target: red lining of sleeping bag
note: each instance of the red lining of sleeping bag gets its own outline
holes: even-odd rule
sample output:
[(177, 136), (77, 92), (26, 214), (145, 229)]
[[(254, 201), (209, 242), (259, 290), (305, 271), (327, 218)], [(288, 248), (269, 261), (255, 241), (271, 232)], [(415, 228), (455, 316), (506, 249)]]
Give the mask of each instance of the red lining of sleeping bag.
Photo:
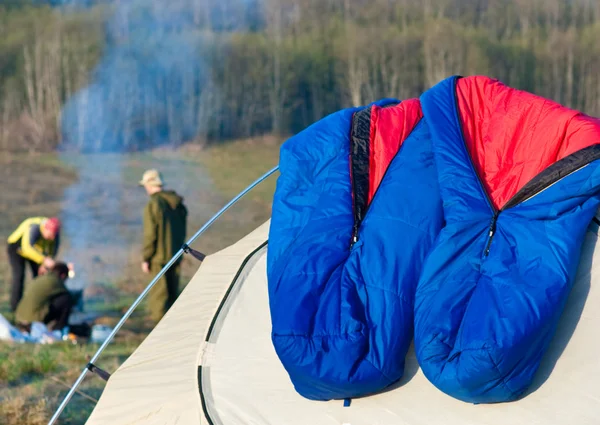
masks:
[(419, 98), (404, 100), (399, 104), (392, 107), (384, 108), (377, 106), (372, 106), (371, 117), (369, 148), (369, 184), (368, 203), (370, 203), (381, 182), (386, 171), (402, 144), (410, 134), (423, 116)]
[(495, 207), (499, 209), (524, 186), (545, 168), (579, 150), (600, 142), (600, 120), (593, 118), (549, 100), (527, 92), (508, 87), (497, 80), (486, 77), (478, 76), (457, 79), (456, 93), (464, 140), (475, 167), (485, 189)]

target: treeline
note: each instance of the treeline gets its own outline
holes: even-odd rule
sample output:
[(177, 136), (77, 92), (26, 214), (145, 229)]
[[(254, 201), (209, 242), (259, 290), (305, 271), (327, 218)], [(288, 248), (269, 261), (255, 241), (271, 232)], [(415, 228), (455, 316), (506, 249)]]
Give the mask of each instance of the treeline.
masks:
[(189, 141), (208, 143), (268, 133), (293, 134), (325, 115), (341, 108), (368, 103), (382, 97), (410, 98), (452, 74), (484, 74), (501, 79), (504, 83), (545, 96), (592, 115), (600, 115), (600, 0), (136, 0), (124, 2), (89, 1), (58, 8), (33, 2), (22, 8), (0, 6), (0, 148), (7, 150), (48, 150), (61, 146), (85, 150), (143, 149), (164, 143), (177, 144)]

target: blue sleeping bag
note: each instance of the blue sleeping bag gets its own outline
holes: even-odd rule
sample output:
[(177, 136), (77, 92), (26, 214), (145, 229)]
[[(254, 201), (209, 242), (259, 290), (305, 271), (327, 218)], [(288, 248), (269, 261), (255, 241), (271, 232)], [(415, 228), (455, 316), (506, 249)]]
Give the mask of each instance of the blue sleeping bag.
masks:
[(267, 265), (273, 344), (297, 391), (309, 399), (322, 400), (363, 396), (384, 389), (402, 376), (406, 352), (413, 337), (418, 362), (427, 378), (439, 389), (458, 399), (474, 403), (514, 401), (527, 390), (553, 335), (574, 280), (585, 231), (600, 203), (600, 121), (540, 97), (508, 87), (487, 77), (450, 77), (415, 99), (399, 102), (388, 99), (366, 107), (343, 110), (325, 118), (286, 142), (281, 149), (281, 174), (274, 197)]
[(326, 117), (287, 141), (281, 148), (279, 177), (273, 203), (267, 259), (268, 284), (273, 346), (299, 394), (309, 399), (326, 400), (361, 396), (379, 391), (400, 379), (403, 373), (405, 356), (413, 336), (414, 293), (423, 262), (442, 226), (442, 213), (428, 127), (423, 118), (418, 98), (405, 101), (383, 100), (365, 107), (346, 109)]
[(440, 82), (421, 96), (423, 110), (430, 127), (446, 222), (424, 266), (415, 297), (415, 329), (414, 342), (418, 361), (426, 377), (439, 389), (460, 400), (478, 403), (511, 401), (522, 395), (529, 386), (552, 337), (574, 280), (585, 232), (599, 204), (600, 172), (600, 122), (545, 99), (509, 87), (485, 77), (452, 78)]

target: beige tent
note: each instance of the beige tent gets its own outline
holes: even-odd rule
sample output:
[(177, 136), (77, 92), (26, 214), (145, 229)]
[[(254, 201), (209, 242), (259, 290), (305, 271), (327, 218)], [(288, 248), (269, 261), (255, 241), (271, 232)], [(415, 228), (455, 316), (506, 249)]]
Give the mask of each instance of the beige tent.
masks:
[(587, 233), (577, 280), (561, 320), (558, 331), (538, 373), (536, 380), (527, 396), (517, 402), (486, 405), (475, 405), (462, 402), (445, 395), (428, 382), (419, 369), (413, 352), (409, 353), (405, 377), (394, 389), (378, 395), (354, 400), (345, 408), (342, 401), (318, 402), (306, 400), (296, 393), (271, 344), (266, 275), (266, 260), (269, 222), (230, 247), (207, 257), (173, 307), (132, 356), (112, 375), (100, 400), (86, 425), (164, 424), (193, 425), (199, 424), (230, 425), (244, 424), (285, 425), (302, 424), (363, 425), (501, 425), (514, 424), (575, 425), (600, 424), (600, 345), (598, 335), (600, 324), (600, 288), (590, 282), (600, 279), (600, 256), (595, 249), (598, 236), (598, 224), (592, 223)]

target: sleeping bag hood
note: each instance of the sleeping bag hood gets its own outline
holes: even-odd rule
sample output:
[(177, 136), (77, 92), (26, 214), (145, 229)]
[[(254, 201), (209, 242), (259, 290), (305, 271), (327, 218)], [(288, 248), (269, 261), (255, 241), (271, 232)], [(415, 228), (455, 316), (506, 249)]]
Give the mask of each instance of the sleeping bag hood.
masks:
[(404, 370), (404, 358), (413, 337), (417, 359), (426, 377), (440, 390), (460, 400), (478, 403), (516, 400), (528, 388), (551, 339), (574, 280), (585, 231), (600, 203), (600, 122), (581, 113), (486, 77), (454, 77), (439, 83), (414, 100), (385, 99), (363, 107), (345, 109), (322, 119), (286, 142), (281, 148), (279, 177), (273, 201), (267, 267), (273, 345), (297, 392), (308, 399), (323, 400), (364, 396), (382, 390), (400, 379)]

